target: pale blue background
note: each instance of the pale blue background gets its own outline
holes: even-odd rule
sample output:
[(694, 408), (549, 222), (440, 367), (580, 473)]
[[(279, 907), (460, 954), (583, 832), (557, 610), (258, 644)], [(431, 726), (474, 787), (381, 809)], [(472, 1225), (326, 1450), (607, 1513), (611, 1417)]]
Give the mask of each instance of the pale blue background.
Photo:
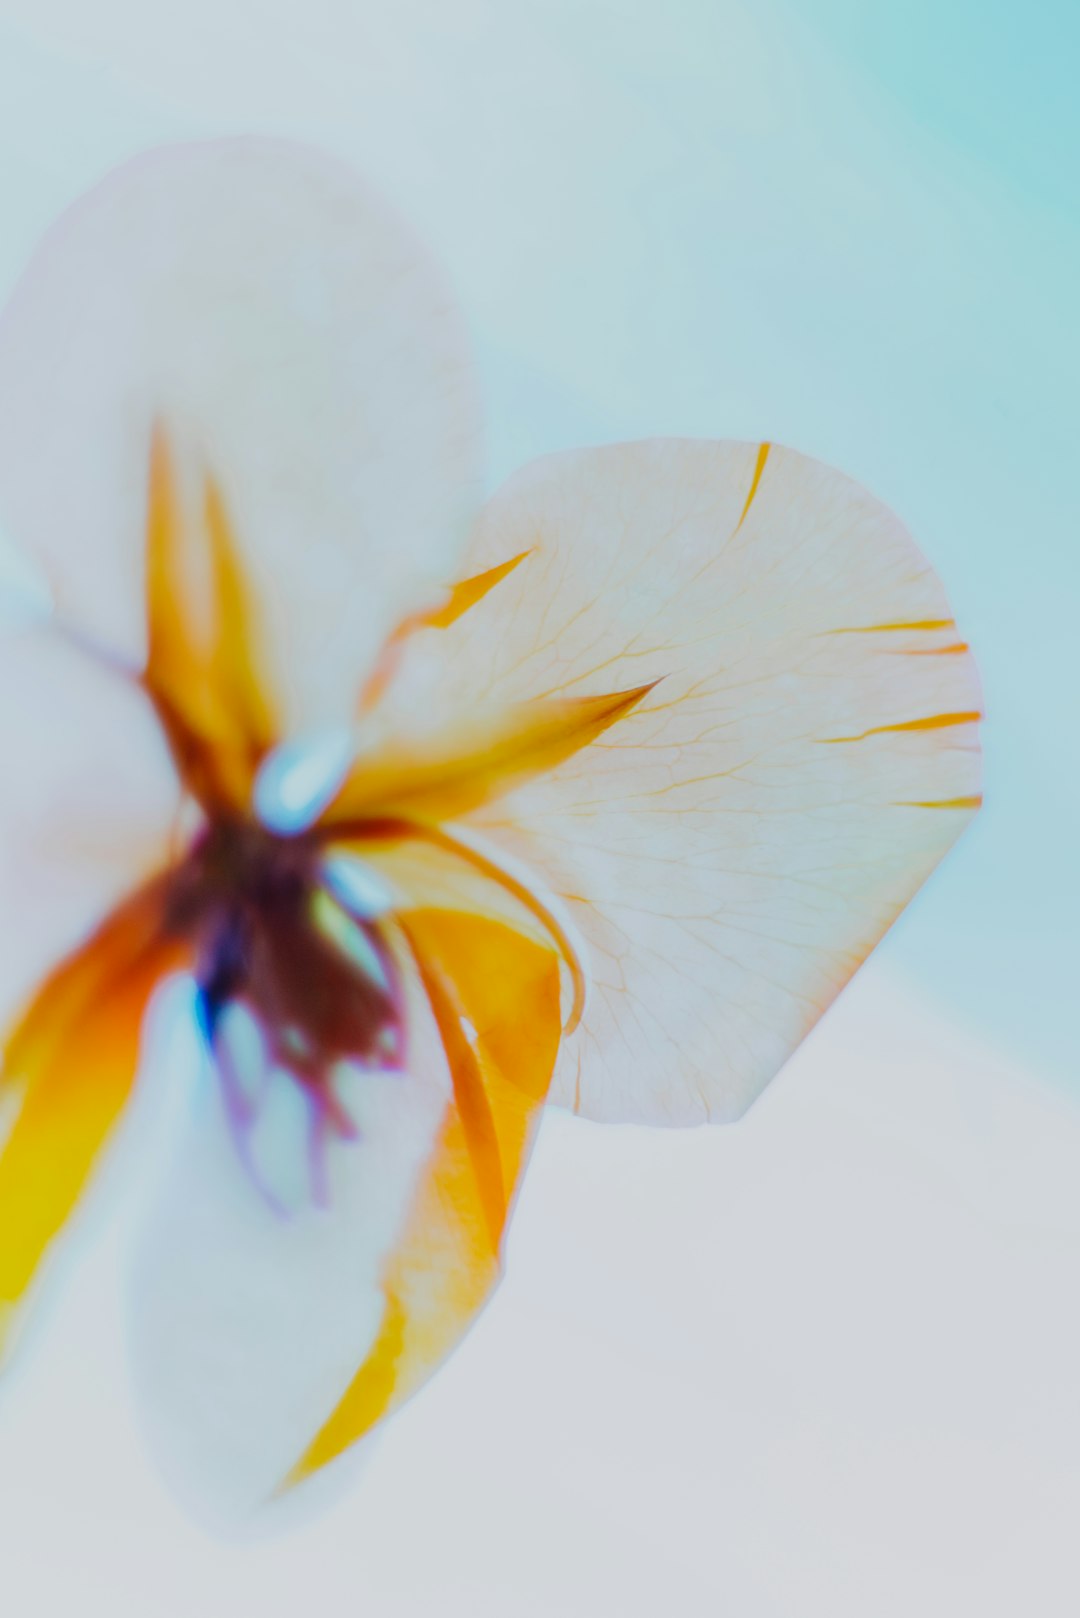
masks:
[[(491, 480), (551, 447), (657, 432), (773, 438), (818, 455), (856, 475), (905, 516), (940, 569), (985, 678), (988, 805), (854, 990), (740, 1130), (677, 1140), (554, 1124), (542, 1144), (521, 1208), (508, 1287), (462, 1356), (389, 1433), (366, 1481), (326, 1521), (279, 1546), (238, 1553), (202, 1542), (173, 1512), (131, 1440), (110, 1310), (114, 1257), (104, 1236), (16, 1402), (0, 1407), (0, 1553), (26, 1582), (19, 1614), (111, 1610), (117, 1580), (157, 1612), (293, 1611), (310, 1586), (330, 1612), (561, 1614), (1076, 1613), (1080, 1597), (1072, 1534), (1079, 1497), (1080, 1062), (1077, 1036), (1080, 782), (1080, 513), (1076, 469), (1080, 11), (1071, 4), (934, 3), (497, 0), (194, 0), (175, 8), (117, 0), (4, 0), (0, 7), (0, 287), (6, 288), (53, 214), (115, 161), (158, 140), (254, 127), (296, 133), (352, 155), (388, 192), (450, 266), (476, 335), (489, 417)], [(88, 1572), (71, 1585), (45, 1555), (60, 1522)], [(100, 1482), (95, 1445), (118, 1456)], [(142, 1550), (117, 1529), (138, 1522)]]

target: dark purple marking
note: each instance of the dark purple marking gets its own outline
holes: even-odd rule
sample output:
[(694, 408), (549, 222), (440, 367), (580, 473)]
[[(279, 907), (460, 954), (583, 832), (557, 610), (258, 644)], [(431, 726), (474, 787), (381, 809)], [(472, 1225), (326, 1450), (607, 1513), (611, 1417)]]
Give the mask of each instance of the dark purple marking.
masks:
[[(193, 928), (198, 939), (196, 1017), (219, 1077), (229, 1125), (239, 1152), (254, 1174), (248, 1141), (258, 1115), (259, 1095), (243, 1083), (221, 1031), (222, 1018), (230, 1004), (243, 1004), (260, 1031), (267, 1084), (274, 1069), (283, 1069), (303, 1091), (310, 1109), (309, 1158), (312, 1199), (319, 1206), (329, 1203), (328, 1156), (333, 1141), (356, 1141), (359, 1130), (334, 1089), (335, 1068), (344, 1063), (385, 1071), (404, 1068), (406, 1041), (403, 991), (397, 963), (377, 924), (351, 914), (323, 893), (319, 879), (321, 851), (301, 838), (284, 838), (239, 822), (212, 826), (194, 847), (173, 888), (176, 922)], [(341, 931), (326, 926), (325, 906), (334, 904)]]

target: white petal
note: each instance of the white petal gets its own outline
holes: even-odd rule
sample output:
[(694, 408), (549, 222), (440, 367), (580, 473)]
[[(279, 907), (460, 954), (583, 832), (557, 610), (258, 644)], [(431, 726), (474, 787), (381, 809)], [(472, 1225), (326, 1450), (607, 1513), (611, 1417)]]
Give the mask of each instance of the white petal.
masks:
[(48, 580), (41, 569), (11, 541), (7, 534), (0, 530), (0, 629), (5, 631), (45, 622), (53, 614), (54, 602)]
[(144, 646), (141, 582), (149, 433), (153, 417), (164, 417), (189, 478), (203, 459), (218, 477), (252, 573), (289, 726), (318, 726), (346, 718), (386, 633), (450, 572), (473, 492), (475, 420), (464, 338), (445, 286), (413, 238), (344, 165), (281, 141), (235, 140), (165, 149), (125, 165), (74, 207), (43, 241), (0, 323), (0, 518), (12, 540), (44, 564), (62, 610), (133, 656)]
[(329, 1204), (320, 1207), (304, 1183), (308, 1121), (298, 1092), (275, 1088), (272, 1109), (258, 1117), (253, 1165), (242, 1162), (217, 1079), (201, 1084), (144, 1233), (133, 1279), (131, 1333), (138, 1391), (155, 1450), (175, 1489), (197, 1514), (220, 1527), (239, 1527), (255, 1509), (267, 1505), (337, 1404), (378, 1333), (385, 1306), (382, 1266), (404, 1224), (445, 1111), (449, 1080), (431, 1024), (418, 1002), (411, 1007), (410, 1072), (345, 1075), (340, 1093), (358, 1129), (358, 1140), (336, 1142), (328, 1152)]
[(9, 921), (0, 933), (0, 1026), (62, 956), (88, 936), (116, 902), (161, 863), (173, 841), (179, 806), (179, 787), (161, 735), (143, 695), (124, 679), (104, 671), (42, 627), (0, 639), (0, 754), (4, 782), (0, 797), (0, 910)]
[(977, 681), (939, 582), (897, 519), (850, 479), (788, 450), (752, 445), (659, 441), (558, 456), (524, 470), (487, 507), (463, 577), (529, 552), (457, 625), (416, 638), (398, 684), (387, 696), (388, 721), (404, 729), (410, 714), (468, 716), (479, 697), (510, 702), (552, 694), (589, 696), (660, 682), (623, 720), (564, 764), (474, 815), (474, 822), (564, 898), (589, 946), (593, 994), (580, 1032), (565, 1043), (553, 1095), (590, 1117), (684, 1123), (738, 1116), (774, 1074), (964, 827), (978, 799)]

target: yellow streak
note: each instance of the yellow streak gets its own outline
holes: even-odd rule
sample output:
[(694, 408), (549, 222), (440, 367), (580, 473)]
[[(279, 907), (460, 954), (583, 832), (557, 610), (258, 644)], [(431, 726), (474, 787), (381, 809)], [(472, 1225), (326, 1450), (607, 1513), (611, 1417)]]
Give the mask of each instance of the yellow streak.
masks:
[(741, 514), (735, 529), (735, 534), (739, 531), (747, 515), (756, 496), (771, 446), (770, 442), (763, 442), (758, 451), (750, 488)]
[(368, 712), (385, 691), (394, 675), (403, 644), (418, 630), (426, 628), (446, 629), (481, 601), (494, 587), (533, 552), (529, 548), (509, 560), (451, 586), (446, 599), (439, 607), (410, 614), (399, 623), (385, 642), (374, 668), (361, 693), (358, 706), (361, 713)]
[(887, 633), (909, 631), (935, 631), (954, 627), (954, 619), (928, 619), (910, 621), (897, 621), (865, 626), (843, 627), (823, 632), (829, 635)]
[(531, 550), (525, 550), (509, 560), (454, 585), (451, 589), (447, 600), (442, 607), (425, 614), (418, 614), (415, 622), (417, 627), (448, 628), (482, 599), (492, 588), (513, 571), (531, 554)]
[(978, 809), (983, 801), (981, 793), (944, 800), (928, 801), (898, 801), (896, 806), (932, 809), (972, 810)]

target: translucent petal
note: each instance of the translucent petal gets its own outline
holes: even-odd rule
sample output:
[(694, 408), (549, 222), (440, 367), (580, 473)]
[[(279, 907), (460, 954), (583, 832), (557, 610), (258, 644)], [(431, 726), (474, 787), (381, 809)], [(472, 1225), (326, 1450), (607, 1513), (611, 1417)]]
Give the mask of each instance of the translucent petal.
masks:
[(168, 428), (186, 498), (196, 502), (207, 470), (214, 476), (236, 533), (273, 664), (271, 675), (290, 731), (346, 719), (387, 637), (401, 617), (424, 606), (453, 568), (474, 490), (475, 416), (463, 333), (444, 285), (415, 241), (343, 165), (281, 141), (235, 140), (159, 150), (123, 167), (69, 211), (44, 240), (0, 323), (0, 518), (12, 541), (43, 562), (61, 608), (95, 635), (139, 658), (146, 648), (142, 585), (149, 433), (156, 418)]
[(122, 904), (87, 942), (52, 972), (4, 1040), (0, 1099), (5, 1117), (0, 1157), (0, 1355), (7, 1353), (44, 1260), (76, 1207), (131, 1095), (136, 1075), (143, 1013), (160, 978), (184, 961), (184, 942), (168, 935), (164, 920), (165, 883), (157, 880)]
[[(464, 1331), (497, 1278), (499, 1243), (537, 1109), (553, 1069), (558, 1040), (557, 976), (550, 951), (520, 940), (504, 926), (444, 913), (407, 914), (405, 924), (425, 975), (408, 974), (409, 1049), (406, 1072), (352, 1071), (342, 1076), (339, 1094), (356, 1127), (356, 1138), (331, 1144), (325, 1206), (297, 1195), (303, 1139), (283, 1097), (256, 1141), (258, 1178), (241, 1166), (217, 1085), (203, 1093), (178, 1148), (161, 1204), (147, 1229), (133, 1296), (133, 1340), (139, 1384), (162, 1459), (180, 1491), (219, 1522), (241, 1518), (334, 1458), (418, 1385)], [(460, 1019), (471, 1014), (477, 1044), (469, 1047)]]
[(462, 571), (473, 575), (527, 550), (527, 556), (454, 626), (411, 636), (398, 675), (379, 704), (388, 733), (450, 726), (484, 694), (509, 703), (583, 697), (660, 681), (619, 723), (552, 770), (472, 813), (471, 822), (533, 869), (566, 902), (590, 948), (593, 993), (581, 1031), (565, 1045), (552, 1096), (591, 1117), (679, 1124), (738, 1116), (782, 1064), (961, 831), (978, 803), (977, 679), (940, 584), (898, 520), (848, 478), (791, 451), (754, 445), (658, 441), (558, 456), (525, 469), (488, 505)]
[(419, 628), (447, 628), (472, 607), (524, 559), (524, 553), (470, 578), (461, 580), (447, 590), (441, 603), (411, 615), (398, 623), (383, 648), (379, 658), (362, 692), (359, 706), (362, 714), (374, 706), (392, 678), (399, 662), (402, 646)]
[(181, 801), (177, 778), (149, 703), (133, 681), (99, 666), (44, 628), (0, 640), (0, 747), (4, 784), (0, 797), (0, 912), (10, 920), (0, 932), (0, 1026), (9, 1023), (59, 961), (86, 940), (113, 906), (168, 859), (181, 836)]
[(217, 1074), (209, 1073), (174, 1128), (172, 1151), (144, 1225), (131, 1286), (131, 1340), (136, 1386), (148, 1433), (167, 1477), (190, 1508), (219, 1527), (234, 1525), (268, 1502), (337, 1402), (379, 1330), (385, 1305), (379, 1279), (438, 1133), (449, 1089), (444, 1057), (416, 990), (410, 1007), (411, 1045), (408, 1072), (342, 1074), (338, 1095), (355, 1125), (356, 1139), (329, 1138), (322, 1157), (328, 1193), (322, 1202), (302, 1180), (312, 1136), (294, 1080), (282, 1072), (264, 1073), (253, 1097), (251, 1128), (239, 1145), (225, 1090)]

